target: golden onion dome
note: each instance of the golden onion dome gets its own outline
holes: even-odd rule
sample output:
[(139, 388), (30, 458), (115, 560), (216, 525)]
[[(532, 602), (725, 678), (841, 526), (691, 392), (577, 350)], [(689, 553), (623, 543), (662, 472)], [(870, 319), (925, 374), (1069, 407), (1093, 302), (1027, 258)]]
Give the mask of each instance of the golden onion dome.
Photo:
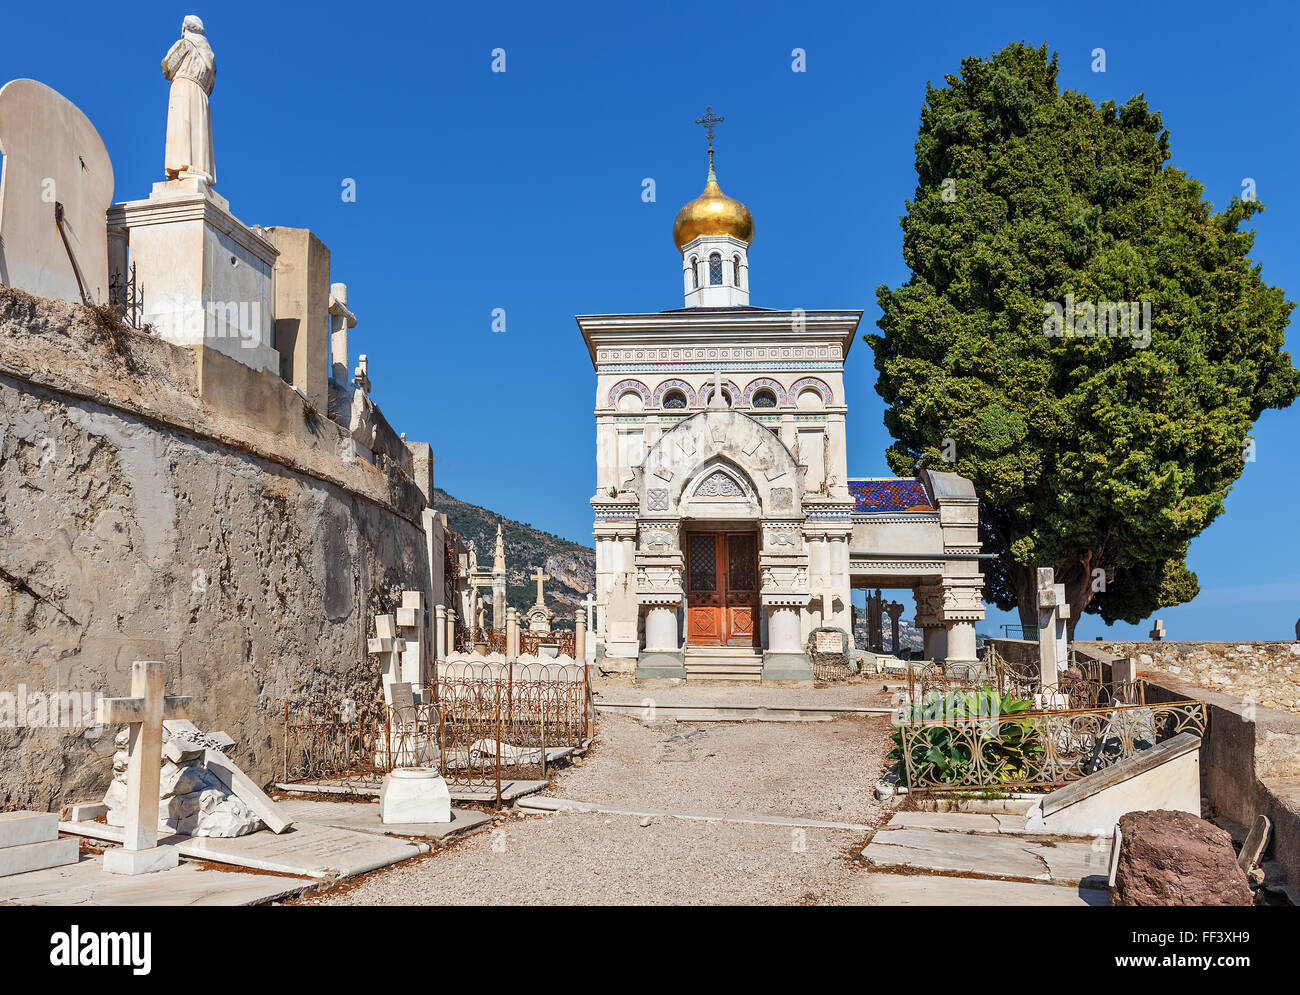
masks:
[(683, 206), (676, 216), (673, 227), (673, 239), (679, 251), (692, 240), (704, 235), (718, 235), (731, 236), (748, 244), (752, 242), (754, 225), (751, 213), (744, 204), (724, 194), (718, 185), (712, 162), (712, 154), (710, 150), (710, 165), (705, 188), (701, 195)]

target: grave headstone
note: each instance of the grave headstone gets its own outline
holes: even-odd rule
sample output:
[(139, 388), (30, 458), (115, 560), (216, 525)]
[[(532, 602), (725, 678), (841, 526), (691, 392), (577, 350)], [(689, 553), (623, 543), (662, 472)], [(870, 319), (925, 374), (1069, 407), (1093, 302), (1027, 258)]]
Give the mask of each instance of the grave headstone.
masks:
[(113, 169), (104, 143), (87, 117), (71, 101), (49, 87), (32, 79), (17, 79), (0, 86), (0, 152), (3, 156), (3, 174), (0, 178), (0, 282), (37, 296), (79, 303), (107, 304), (110, 286), (106, 215), (114, 190)]

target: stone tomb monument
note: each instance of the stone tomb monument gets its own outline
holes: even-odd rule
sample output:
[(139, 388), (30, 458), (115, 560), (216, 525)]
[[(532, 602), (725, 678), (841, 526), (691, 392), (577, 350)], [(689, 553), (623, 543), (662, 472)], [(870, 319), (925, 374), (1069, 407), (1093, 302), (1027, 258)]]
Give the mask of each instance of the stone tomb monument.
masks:
[(108, 302), (110, 282), (105, 215), (113, 196), (114, 180), (111, 162), (103, 141), (87, 117), (69, 100), (46, 85), (30, 79), (18, 79), (0, 86), (0, 152), (3, 156), (3, 174), (0, 178), (0, 282), (37, 296), (73, 302), (100, 304)]
[(552, 578), (538, 566), (531, 578), (537, 583), (537, 594), (535, 604), (529, 607), (526, 613), (529, 631), (549, 635), (552, 630), (551, 624), (554, 613), (544, 604), (543, 582)]
[(216, 175), (208, 100), (215, 82), (215, 60), (201, 21), (192, 15), (184, 19), (181, 37), (163, 58), (163, 76), (171, 82), (164, 156), (164, 181), (154, 184), (149, 198), (113, 204), (108, 213), (110, 268), (124, 273), (134, 263), (137, 280), (145, 286), (142, 318), (161, 338), (182, 346), (205, 345), (255, 369), (279, 374), (280, 356), (272, 346), (272, 276), (278, 253), (269, 232), (243, 224), (230, 211), (228, 201), (215, 192)]

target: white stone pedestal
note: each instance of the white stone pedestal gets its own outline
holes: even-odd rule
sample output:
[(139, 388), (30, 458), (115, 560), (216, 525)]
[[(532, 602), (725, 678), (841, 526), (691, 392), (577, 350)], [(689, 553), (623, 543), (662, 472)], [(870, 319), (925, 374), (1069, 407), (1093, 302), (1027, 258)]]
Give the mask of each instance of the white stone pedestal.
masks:
[(386, 777), (380, 795), (380, 813), (383, 824), (448, 823), (452, 821), (449, 789), (440, 774), (432, 768), (396, 768)]
[(138, 875), (177, 867), (179, 863), (179, 852), (174, 846), (157, 846), (146, 849), (134, 850), (123, 847), (114, 847), (104, 850), (104, 870), (109, 873), (128, 875)]
[(152, 325), (158, 337), (182, 346), (205, 345), (258, 370), (279, 371), (279, 356), (272, 343), (272, 273), (278, 252), (267, 236), (243, 224), (229, 212), (229, 203), (199, 179), (191, 178), (156, 183), (148, 199), (118, 203), (108, 209), (111, 253), (110, 268), (126, 273), (134, 262), (137, 281), (143, 288), (143, 321)]

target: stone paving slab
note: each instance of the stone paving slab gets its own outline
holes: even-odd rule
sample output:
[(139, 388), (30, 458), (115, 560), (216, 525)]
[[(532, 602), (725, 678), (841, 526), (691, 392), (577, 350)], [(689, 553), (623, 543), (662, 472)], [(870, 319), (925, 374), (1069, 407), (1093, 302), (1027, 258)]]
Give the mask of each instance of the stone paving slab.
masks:
[(1108, 850), (1096, 849), (1089, 842), (1036, 840), (1004, 836), (966, 834), (926, 829), (886, 829), (878, 831), (861, 856), (874, 867), (973, 873), (988, 877), (1029, 879), (1076, 885), (1085, 881), (1096, 887), (1105, 888)]
[(560, 798), (534, 796), (521, 801), (516, 807), (524, 811), (551, 812), (574, 812), (621, 815), (645, 818), (662, 817), (699, 821), (827, 829), (838, 829), (866, 832), (872, 827), (861, 824), (772, 815), (694, 811), (609, 806)]
[(386, 824), (382, 822), (378, 802), (345, 802), (295, 798), (278, 802), (285, 815), (293, 821), (381, 835), (425, 837), (441, 843), (470, 832), (492, 822), (492, 816), (473, 810), (453, 808), (451, 823)]
[(869, 874), (856, 891), (854, 898), (865, 904), (892, 906), (1106, 906), (1108, 893), (1101, 889), (930, 875), (878, 874)]
[[(175, 835), (158, 839), (159, 845), (174, 845), (184, 857), (315, 878), (346, 878), (403, 861), (429, 851), (429, 845), (408, 842), (374, 834), (311, 824), (294, 825), (279, 835), (264, 830), (234, 839), (203, 838)], [(123, 840), (123, 830), (98, 823), (59, 823), (61, 831), (117, 843)]]
[(313, 879), (210, 869), (184, 862), (178, 867), (137, 876), (126, 876), (104, 872), (102, 855), (83, 854), (77, 863), (13, 876), (0, 879), (0, 904), (44, 906), (234, 906), (264, 903), (296, 895), (318, 883)]

